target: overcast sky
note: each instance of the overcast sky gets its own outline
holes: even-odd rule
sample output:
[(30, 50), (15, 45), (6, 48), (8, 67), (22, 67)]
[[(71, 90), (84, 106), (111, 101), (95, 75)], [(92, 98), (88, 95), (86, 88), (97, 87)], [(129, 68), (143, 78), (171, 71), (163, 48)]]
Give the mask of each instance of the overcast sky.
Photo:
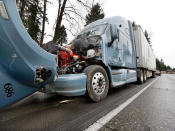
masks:
[[(103, 4), (102, 4), (104, 9), (105, 17), (118, 16), (122, 16), (129, 20), (134, 21), (139, 25), (145, 30), (146, 28), (150, 33), (151, 31), (152, 36), (151, 38), (154, 51), (155, 54), (157, 58), (161, 59), (162, 58), (166, 64), (171, 65), (169, 66), (175, 67), (175, 14), (175, 0), (101, 0)], [(48, 10), (49, 16), (51, 13), (53, 14), (50, 23), (50, 25), (52, 25), (55, 19), (54, 15), (57, 10), (55, 5), (51, 5)], [(51, 30), (53, 26), (48, 29), (48, 25), (46, 31), (51, 32)]]
[(135, 21), (137, 24), (141, 25), (143, 29), (147, 29), (148, 31), (152, 33), (152, 43), (153, 47), (156, 57), (161, 58), (164, 60), (165, 64), (175, 67), (175, 0), (108, 0), (104, 1), (104, 11), (107, 17), (118, 15), (122, 16), (132, 21)]

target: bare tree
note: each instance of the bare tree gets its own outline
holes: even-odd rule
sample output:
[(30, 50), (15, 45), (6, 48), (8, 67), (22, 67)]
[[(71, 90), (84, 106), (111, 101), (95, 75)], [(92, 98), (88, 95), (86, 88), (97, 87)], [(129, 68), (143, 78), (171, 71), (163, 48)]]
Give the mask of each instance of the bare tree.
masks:
[(56, 28), (55, 29), (53, 41), (57, 41), (55, 40), (59, 37), (58, 35), (59, 33), (58, 34), (59, 29), (61, 26), (61, 24), (64, 12), (66, 6), (67, 0), (63, 0), (63, 3), (62, 0), (59, 0), (58, 14), (57, 17)]
[(43, 9), (43, 16), (42, 20), (43, 18), (42, 23), (41, 36), (40, 42), (40, 46), (42, 46), (44, 38), (45, 32), (45, 26), (47, 18), (46, 16), (47, 14), (46, 15), (47, 2), (49, 1), (45, 0), (44, 0)]
[[(53, 41), (56, 41), (57, 40), (59, 36), (58, 37), (59, 32), (58, 34), (60, 28), (62, 24), (63, 19), (69, 26), (69, 27), (70, 28), (66, 27), (66, 30), (70, 32), (73, 36), (74, 35), (73, 30), (74, 30), (76, 26), (77, 27), (76, 30), (81, 28), (80, 27), (81, 22), (79, 21), (84, 21), (85, 19), (83, 15), (82, 16), (83, 11), (82, 13), (82, 8), (84, 8), (86, 10), (90, 10), (90, 6), (91, 7), (88, 0), (73, 0), (75, 1), (67, 0), (58, 0), (58, 13), (57, 17), (55, 30), (54, 34)], [(80, 9), (81, 6), (81, 11)]]

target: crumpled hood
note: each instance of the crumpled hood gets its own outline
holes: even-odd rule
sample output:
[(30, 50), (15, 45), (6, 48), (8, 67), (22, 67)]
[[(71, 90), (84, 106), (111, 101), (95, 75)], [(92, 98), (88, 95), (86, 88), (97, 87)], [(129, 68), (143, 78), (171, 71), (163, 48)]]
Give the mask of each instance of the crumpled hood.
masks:
[(87, 50), (96, 48), (100, 46), (100, 41), (101, 37), (99, 36), (91, 36), (89, 37), (81, 38), (73, 40), (72, 42), (72, 46), (71, 46), (74, 51), (78, 53), (82, 53), (82, 55), (86, 55)]

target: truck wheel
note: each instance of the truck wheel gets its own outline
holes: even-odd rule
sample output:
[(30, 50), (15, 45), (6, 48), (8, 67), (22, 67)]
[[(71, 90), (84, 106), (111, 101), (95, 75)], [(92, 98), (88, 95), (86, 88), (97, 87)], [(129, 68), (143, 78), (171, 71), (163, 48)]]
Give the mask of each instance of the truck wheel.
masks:
[(144, 82), (146, 82), (147, 78), (147, 71), (145, 70), (143, 70), (144, 76)]
[(87, 77), (87, 94), (90, 99), (94, 102), (98, 102), (105, 98), (107, 96), (109, 88), (109, 81), (108, 76), (106, 72), (103, 67), (96, 65), (92, 65), (88, 67), (86, 69), (85, 67), (84, 73), (86, 73)]
[(144, 80), (144, 74), (143, 70), (139, 70), (138, 73), (138, 82), (139, 84), (143, 84)]
[(152, 72), (152, 78), (153, 78), (157, 77), (155, 76), (155, 72)]

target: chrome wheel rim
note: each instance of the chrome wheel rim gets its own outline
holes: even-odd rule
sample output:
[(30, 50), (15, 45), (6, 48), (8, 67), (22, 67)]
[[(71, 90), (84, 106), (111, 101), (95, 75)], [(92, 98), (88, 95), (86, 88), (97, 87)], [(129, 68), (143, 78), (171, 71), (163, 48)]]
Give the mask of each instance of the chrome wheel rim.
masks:
[(100, 95), (104, 93), (103, 92), (105, 91), (106, 84), (106, 80), (104, 76), (101, 72), (98, 72), (94, 74), (92, 78), (92, 88), (96, 95)]

